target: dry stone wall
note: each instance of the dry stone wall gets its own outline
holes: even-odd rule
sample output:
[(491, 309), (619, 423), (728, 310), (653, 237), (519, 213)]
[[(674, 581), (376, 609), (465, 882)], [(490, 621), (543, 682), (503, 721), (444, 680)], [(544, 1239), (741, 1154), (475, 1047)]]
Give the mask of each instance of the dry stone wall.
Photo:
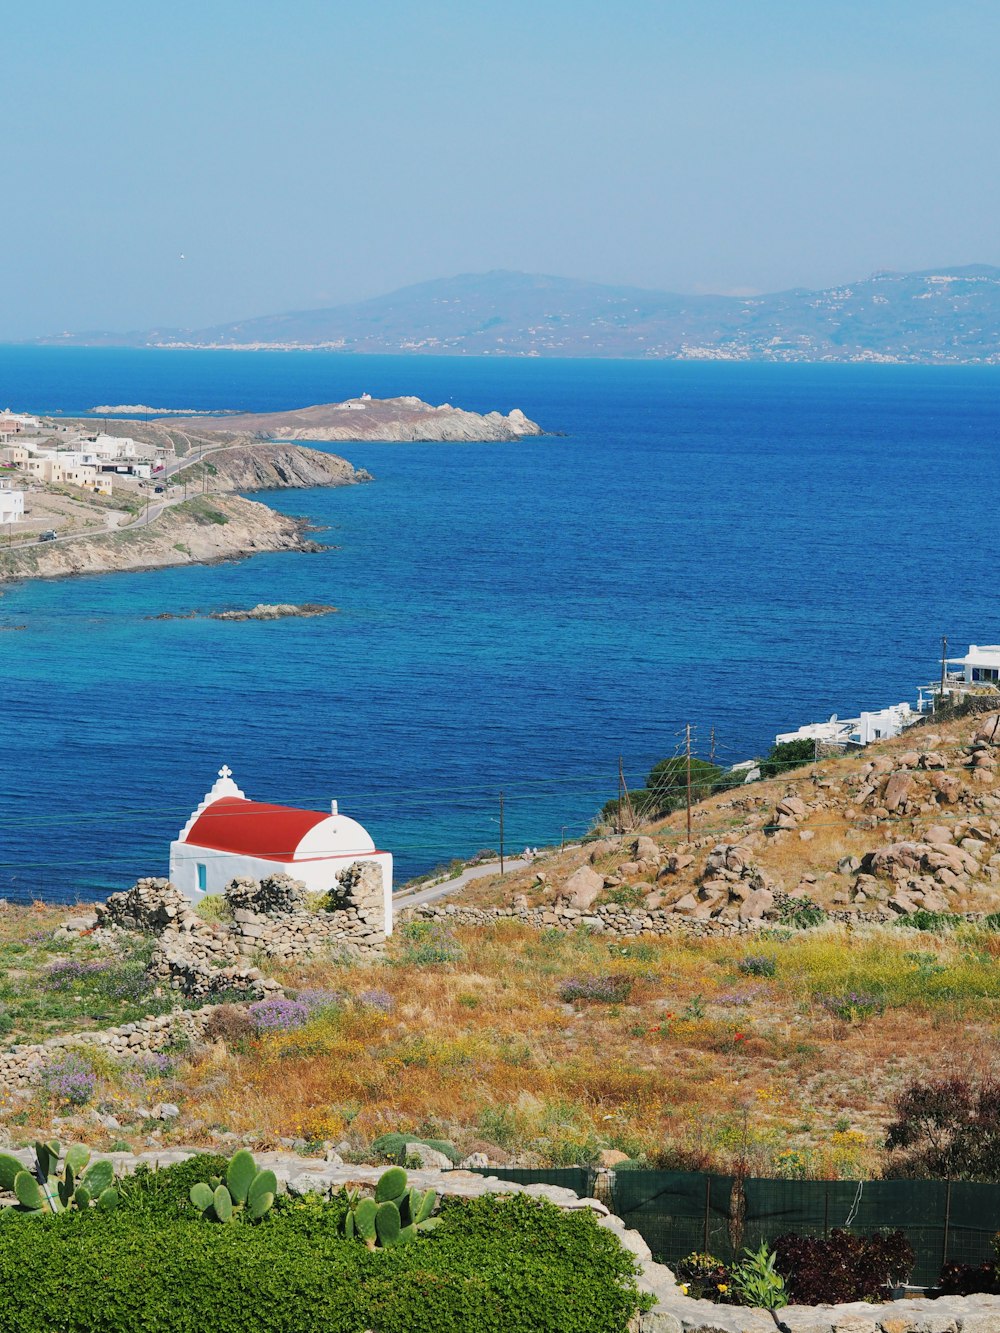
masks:
[(200, 1041), (213, 1010), (206, 1008), (199, 1010), (178, 1010), (111, 1029), (50, 1038), (41, 1043), (18, 1045), (0, 1053), (0, 1087), (17, 1090), (29, 1087), (44, 1067), (57, 1056), (69, 1050), (91, 1049), (100, 1051), (118, 1059), (135, 1058), (185, 1042)]
[(189, 901), (166, 879), (142, 878), (129, 891), (112, 895), (89, 917), (74, 919), (63, 926), (67, 933), (134, 931), (155, 935), (156, 943), (149, 970), (152, 980), (194, 999), (235, 991), (257, 999), (280, 990), (278, 983), (264, 976), (251, 960), (258, 955), (283, 961), (337, 948), (358, 957), (380, 956), (385, 942), (381, 870), (377, 863), (361, 860), (343, 871), (338, 891), (317, 910), (307, 910), (305, 884), (284, 874), (260, 880), (235, 878), (225, 892), (232, 920), (205, 921), (193, 910)]

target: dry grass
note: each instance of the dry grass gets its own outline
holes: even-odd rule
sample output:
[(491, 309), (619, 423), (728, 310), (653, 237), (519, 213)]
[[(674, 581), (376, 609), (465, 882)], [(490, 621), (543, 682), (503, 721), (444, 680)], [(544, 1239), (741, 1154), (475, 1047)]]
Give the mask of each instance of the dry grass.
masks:
[[(284, 1140), (349, 1142), (360, 1157), (375, 1136), (392, 1129), (452, 1139), (463, 1153), (484, 1147), (495, 1156), (558, 1164), (590, 1160), (605, 1146), (649, 1159), (731, 1166), (740, 1158), (759, 1173), (851, 1175), (876, 1169), (893, 1093), (913, 1074), (980, 1067), (997, 1057), (1000, 980), (997, 937), (966, 928), (953, 938), (890, 928), (851, 932), (839, 927), (752, 941), (673, 938), (612, 945), (599, 936), (538, 931), (506, 923), (454, 931), (462, 956), (448, 964), (404, 964), (407, 941), (396, 938), (388, 964), (345, 967), (316, 961), (284, 971), (285, 985), (333, 988), (345, 998), (301, 1028), (188, 1055), (164, 1079), (137, 1089), (129, 1070), (105, 1068), (100, 1096), (134, 1143), (152, 1128), (129, 1122), (129, 1107), (168, 1096), (182, 1105), (180, 1125), (152, 1141), (214, 1142), (224, 1131), (261, 1146)], [(633, 984), (628, 1003), (562, 1002), (559, 992), (567, 978), (624, 976)], [(819, 998), (853, 990), (876, 995), (879, 1005), (849, 1021), (830, 1013)], [(36, 1100), (18, 1115), (26, 1134), (58, 1109)], [(774, 976), (747, 975), (739, 966), (751, 954), (774, 959)], [(389, 1013), (361, 1001), (362, 992), (376, 989), (393, 997)]]

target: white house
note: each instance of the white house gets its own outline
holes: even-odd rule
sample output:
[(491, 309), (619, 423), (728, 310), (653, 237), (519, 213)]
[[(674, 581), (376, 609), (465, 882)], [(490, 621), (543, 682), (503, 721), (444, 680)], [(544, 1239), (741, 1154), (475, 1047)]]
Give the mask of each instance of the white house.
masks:
[(922, 713), (912, 708), (907, 701), (875, 711), (862, 712), (859, 717), (843, 719), (833, 715), (828, 722), (807, 724), (792, 732), (775, 735), (775, 744), (782, 744), (800, 740), (812, 740), (821, 744), (837, 746), (857, 745), (865, 746), (875, 741), (896, 737), (909, 726), (920, 720)]
[(136, 456), (136, 447), (134, 439), (130, 437), (119, 437), (100, 432), (90, 441), (92, 452), (105, 461), (119, 459), (132, 458)]
[(15, 489), (9, 479), (0, 479), (0, 524), (11, 524), (24, 518), (24, 492), (19, 489)]
[(170, 847), (169, 878), (189, 898), (196, 901), (206, 894), (221, 893), (234, 877), (262, 878), (282, 872), (304, 882), (308, 891), (324, 893), (335, 887), (341, 872), (358, 860), (375, 861), (381, 868), (384, 899), (385, 934), (392, 933), (392, 853), (377, 849), (371, 837), (359, 823), (339, 813), (334, 800), (328, 813), (252, 801), (233, 782), (230, 769), (224, 765), (218, 778)]
[[(965, 684), (996, 683), (1000, 681), (1000, 645), (989, 645), (983, 646), (972, 644), (964, 658), (948, 659), (948, 666), (960, 668), (959, 680)], [(949, 672), (949, 678), (954, 673)]]

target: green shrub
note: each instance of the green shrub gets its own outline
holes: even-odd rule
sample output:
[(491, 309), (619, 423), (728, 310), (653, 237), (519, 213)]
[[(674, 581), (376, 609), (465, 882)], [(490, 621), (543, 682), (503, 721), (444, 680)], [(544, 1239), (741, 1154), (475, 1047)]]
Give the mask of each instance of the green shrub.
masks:
[(797, 929), (809, 929), (824, 923), (828, 918), (826, 911), (809, 898), (789, 896), (779, 907), (778, 919), (781, 924)]
[(182, 1333), (208, 1326), (216, 1333), (357, 1333), (364, 1328), (392, 1333), (623, 1333), (643, 1302), (636, 1290), (634, 1261), (588, 1209), (563, 1212), (551, 1204), (517, 1195), (445, 1203), (438, 1228), (419, 1244), (373, 1251), (340, 1235), (346, 1205), (298, 1203), (272, 1214), (257, 1227), (205, 1226), (197, 1219), (156, 1217), (122, 1208), (115, 1215), (69, 1214), (0, 1230), (0, 1325), (6, 1333), (136, 1333)]
[(941, 933), (945, 931), (954, 929), (961, 920), (959, 916), (950, 913), (930, 911), (923, 909), (900, 915), (893, 923), (893, 925), (934, 933)]
[(808, 739), (800, 739), (795, 741), (776, 743), (766, 757), (758, 761), (762, 778), (767, 779), (782, 775), (791, 770), (814, 762), (816, 757), (815, 741)]
[(399, 952), (393, 961), (399, 965), (412, 966), (425, 966), (460, 961), (465, 954), (450, 930), (433, 921), (411, 921), (403, 924), (396, 932), (399, 943)]
[(453, 1164), (457, 1164), (462, 1158), (452, 1142), (424, 1137), (417, 1133), (392, 1132), (377, 1137), (371, 1144), (372, 1151), (387, 1160), (403, 1166), (407, 1143), (418, 1143), (442, 1153), (447, 1156)]
[(122, 1211), (131, 1216), (141, 1215), (168, 1220), (184, 1215), (194, 1218), (197, 1214), (189, 1198), (190, 1189), (196, 1183), (214, 1176), (224, 1177), (228, 1167), (228, 1158), (217, 1154), (200, 1153), (180, 1163), (155, 1171), (141, 1164), (133, 1174), (123, 1177), (119, 1184)]

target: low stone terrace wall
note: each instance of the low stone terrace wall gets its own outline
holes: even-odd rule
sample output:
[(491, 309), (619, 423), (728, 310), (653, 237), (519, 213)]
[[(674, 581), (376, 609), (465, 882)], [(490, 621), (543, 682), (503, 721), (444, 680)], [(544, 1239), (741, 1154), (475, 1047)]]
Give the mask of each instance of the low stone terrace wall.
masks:
[(170, 1047), (180, 1041), (200, 1041), (214, 1009), (207, 1007), (199, 1010), (180, 1010), (110, 1029), (53, 1037), (41, 1043), (16, 1045), (0, 1053), (0, 1088), (23, 1089), (31, 1085), (43, 1067), (58, 1055), (68, 1050), (89, 1048), (106, 1052), (114, 1058), (135, 1058)]

